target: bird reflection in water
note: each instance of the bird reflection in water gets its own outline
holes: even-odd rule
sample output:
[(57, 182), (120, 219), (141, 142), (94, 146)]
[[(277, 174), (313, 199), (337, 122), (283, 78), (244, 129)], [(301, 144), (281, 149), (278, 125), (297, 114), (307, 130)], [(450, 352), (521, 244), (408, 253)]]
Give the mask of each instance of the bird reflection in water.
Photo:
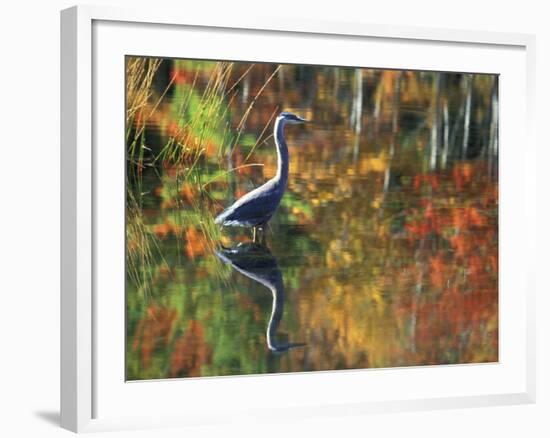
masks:
[(296, 343), (282, 342), (277, 339), (277, 331), (281, 321), (284, 309), (284, 285), (282, 273), (278, 266), (276, 258), (272, 254), (267, 246), (253, 242), (245, 242), (237, 245), (231, 248), (223, 248), (215, 252), (221, 260), (243, 275), (264, 286), (270, 290), (273, 297), (272, 310), (266, 333), (267, 345), (270, 351), (277, 353), (285, 352), (293, 348), (304, 346), (304, 343)]

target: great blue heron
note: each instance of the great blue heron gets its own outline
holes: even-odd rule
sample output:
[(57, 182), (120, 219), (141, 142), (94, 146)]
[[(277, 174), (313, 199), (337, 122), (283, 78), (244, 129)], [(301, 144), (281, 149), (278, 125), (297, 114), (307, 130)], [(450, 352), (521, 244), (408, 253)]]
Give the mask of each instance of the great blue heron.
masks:
[(289, 159), (289, 155), (284, 134), (284, 128), (286, 124), (295, 124), (307, 122), (306, 120), (294, 114), (287, 112), (282, 112), (277, 118), (274, 125), (274, 136), (277, 149), (278, 163), (276, 175), (261, 186), (244, 195), (215, 218), (215, 223), (224, 226), (253, 227), (253, 239), (255, 242), (256, 236), (256, 227), (263, 228), (274, 214), (282, 198), (286, 188), (288, 179)]
[(284, 303), (284, 285), (281, 271), (278, 267), (276, 259), (266, 246), (256, 243), (248, 242), (246, 243), (241, 243), (234, 247), (217, 251), (216, 254), (223, 262), (228, 264), (238, 272), (268, 288), (273, 295), (272, 310), (266, 333), (267, 345), (270, 351), (277, 353), (281, 353), (297, 347), (306, 345), (302, 343), (298, 343), (278, 342), (276, 333), (283, 315)]

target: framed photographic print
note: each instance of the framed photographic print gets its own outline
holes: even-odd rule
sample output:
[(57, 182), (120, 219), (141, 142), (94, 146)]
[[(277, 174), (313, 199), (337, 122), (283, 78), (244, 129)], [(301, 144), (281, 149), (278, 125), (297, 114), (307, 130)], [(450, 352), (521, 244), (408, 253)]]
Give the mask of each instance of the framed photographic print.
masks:
[(253, 417), (268, 419), (283, 413), (296, 417), (529, 402), (534, 401), (533, 280), (528, 250), (534, 243), (534, 175), (528, 170), (536, 157), (530, 124), (533, 108), (533, 36), (270, 19), (232, 21), (163, 12), (77, 7), (62, 12), (62, 426), (75, 431), (217, 423)]

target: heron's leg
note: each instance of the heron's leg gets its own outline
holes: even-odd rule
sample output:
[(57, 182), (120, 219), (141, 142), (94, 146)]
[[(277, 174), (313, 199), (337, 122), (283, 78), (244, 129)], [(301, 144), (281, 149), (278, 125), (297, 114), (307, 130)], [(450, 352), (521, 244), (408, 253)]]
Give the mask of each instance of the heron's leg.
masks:
[(266, 232), (265, 225), (262, 225), (261, 230), (262, 230), (261, 234), (261, 238), (260, 242), (262, 245), (266, 245)]
[(266, 224), (264, 223), (257, 226), (259, 235), (259, 242), (260, 244), (265, 245), (266, 241)]

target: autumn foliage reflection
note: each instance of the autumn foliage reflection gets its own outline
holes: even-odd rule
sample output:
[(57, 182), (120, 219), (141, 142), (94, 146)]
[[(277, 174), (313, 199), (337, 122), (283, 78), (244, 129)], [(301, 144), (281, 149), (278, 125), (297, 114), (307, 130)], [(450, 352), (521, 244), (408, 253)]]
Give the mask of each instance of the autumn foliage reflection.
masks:
[[(132, 88), (128, 101), (127, 292), (127, 378), (137, 379), (482, 362), (498, 361), (498, 80), (488, 75), (178, 60), (150, 63), (131, 57), (127, 75), (143, 70), (143, 75), (127, 82)], [(276, 160), (270, 128), (276, 112), (288, 108), (314, 121), (313, 125), (289, 131), (290, 173), (287, 193), (268, 230), (267, 242), (285, 280), (285, 312), (278, 330), (279, 339), (298, 339), (307, 345), (276, 356), (267, 350), (265, 328), (273, 304), (261, 286), (231, 271), (213, 255), (220, 245), (228, 247), (251, 239), (246, 230), (221, 231), (211, 220), (224, 206), (275, 174)]]

